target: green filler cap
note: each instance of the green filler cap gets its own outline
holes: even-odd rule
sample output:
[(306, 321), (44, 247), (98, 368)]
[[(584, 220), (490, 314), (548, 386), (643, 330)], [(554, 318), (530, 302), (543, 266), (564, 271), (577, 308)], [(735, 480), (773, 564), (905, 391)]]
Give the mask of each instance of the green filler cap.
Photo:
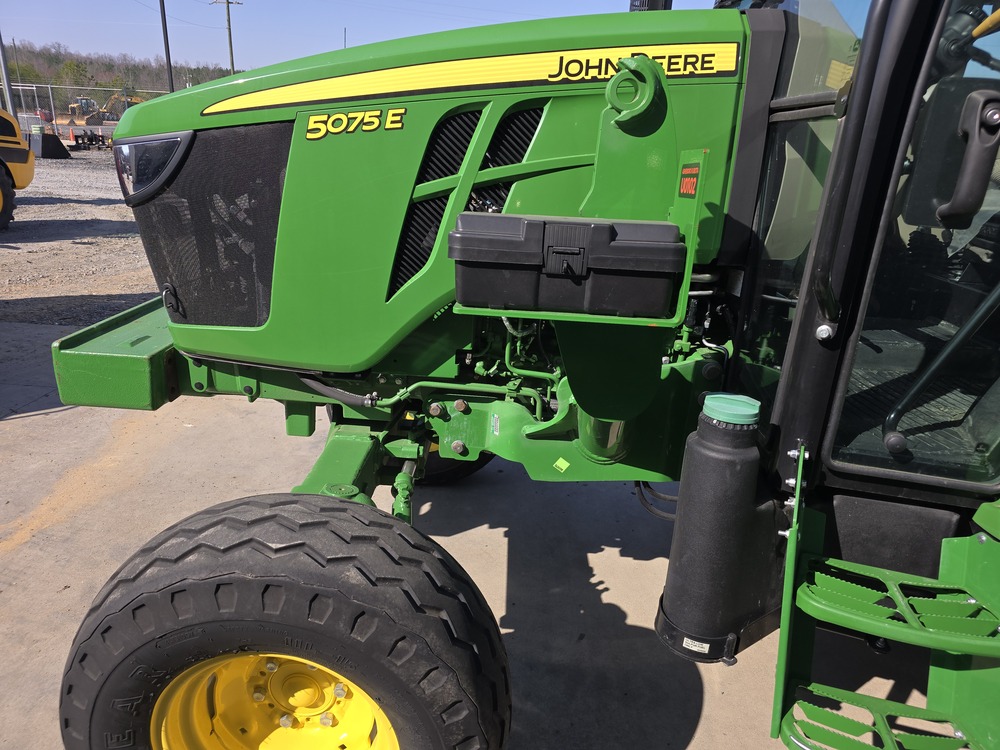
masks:
[(760, 402), (747, 396), (725, 393), (714, 393), (706, 396), (703, 407), (703, 412), (709, 417), (718, 421), (731, 424), (742, 425), (756, 424), (759, 420)]

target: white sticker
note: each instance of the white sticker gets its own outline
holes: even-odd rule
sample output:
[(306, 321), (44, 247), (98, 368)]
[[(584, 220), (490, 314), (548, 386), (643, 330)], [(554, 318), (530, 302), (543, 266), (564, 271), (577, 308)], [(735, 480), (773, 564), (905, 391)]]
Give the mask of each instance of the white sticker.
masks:
[(685, 637), (682, 642), (683, 648), (700, 653), (705, 654), (709, 652), (710, 646), (709, 644), (693, 640), (689, 638)]
[(498, 414), (492, 412), (491, 417), (491, 422), (492, 432), (494, 436), (499, 436), (500, 432), (500, 418)]

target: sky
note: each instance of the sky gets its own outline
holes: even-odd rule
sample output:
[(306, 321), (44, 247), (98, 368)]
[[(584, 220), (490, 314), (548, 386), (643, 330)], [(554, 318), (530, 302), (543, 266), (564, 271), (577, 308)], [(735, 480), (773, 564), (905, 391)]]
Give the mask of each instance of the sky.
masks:
[[(349, 46), (456, 28), (560, 16), (628, 11), (629, 0), (502, 0), (340, 0), (245, 0), (230, 6), (235, 68), (246, 70), (343, 47), (345, 34)], [(76, 52), (88, 53), (130, 54), (141, 59), (164, 54), (158, 0), (44, 0), (40, 2), (0, 0), (0, 34), (7, 49), (8, 61), (12, 61), (11, 42), (29, 41), (39, 46), (57, 42)], [(229, 65), (224, 0), (165, 0), (171, 56), (174, 63)], [(674, 0), (675, 9), (711, 7), (711, 0)]]

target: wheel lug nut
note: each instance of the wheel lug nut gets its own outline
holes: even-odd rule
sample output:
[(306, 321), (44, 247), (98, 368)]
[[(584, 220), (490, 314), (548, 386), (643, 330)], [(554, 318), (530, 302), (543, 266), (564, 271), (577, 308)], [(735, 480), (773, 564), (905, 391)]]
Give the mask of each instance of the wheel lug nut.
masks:
[(347, 695), (347, 691), (346, 686), (342, 683), (337, 683), (334, 688), (334, 695), (338, 698), (345, 698)]
[(290, 728), (294, 725), (295, 721), (294, 717), (288, 714), (284, 714), (279, 720), (280, 727), (286, 728)]
[(333, 725), (334, 721), (333, 714), (329, 712), (325, 712), (320, 716), (319, 721), (322, 726), (329, 727)]
[(266, 699), (266, 695), (262, 688), (258, 688), (254, 690), (252, 697), (255, 702), (262, 702)]
[(277, 671), (279, 665), (274, 661), (268, 661), (265, 666), (265, 668), (267, 671), (272, 673)]

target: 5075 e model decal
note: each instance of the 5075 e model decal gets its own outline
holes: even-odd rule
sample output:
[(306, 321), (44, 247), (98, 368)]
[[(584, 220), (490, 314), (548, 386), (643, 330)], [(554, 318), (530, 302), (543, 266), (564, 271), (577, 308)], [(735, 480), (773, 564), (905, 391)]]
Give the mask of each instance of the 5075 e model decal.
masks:
[(348, 100), (494, 87), (607, 81), (617, 73), (621, 58), (644, 55), (659, 62), (668, 78), (734, 77), (739, 71), (740, 48), (738, 42), (714, 42), (565, 50), (435, 62), (357, 73), (286, 85), (227, 98), (206, 108), (203, 116), (266, 108), (309, 105)]
[(369, 132), (380, 130), (399, 130), (404, 128), (403, 118), (406, 112), (406, 108), (392, 108), (384, 111), (380, 109), (359, 111), (316, 114), (308, 117), (306, 135), (307, 140), (318, 140), (330, 135), (337, 135), (342, 133)]

